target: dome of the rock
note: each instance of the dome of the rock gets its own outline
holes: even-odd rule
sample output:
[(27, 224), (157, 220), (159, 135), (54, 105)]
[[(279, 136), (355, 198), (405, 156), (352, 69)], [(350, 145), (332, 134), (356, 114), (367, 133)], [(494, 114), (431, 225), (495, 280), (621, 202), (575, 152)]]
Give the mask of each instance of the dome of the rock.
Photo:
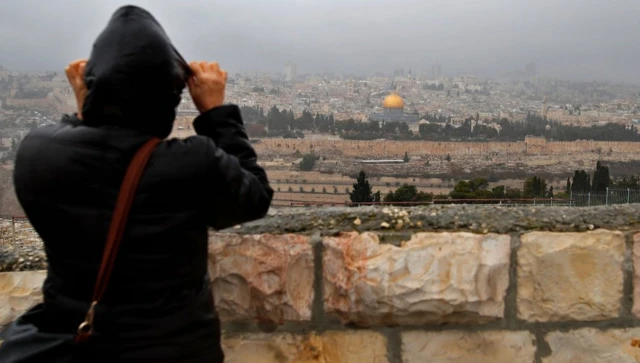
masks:
[(399, 94), (393, 93), (385, 98), (383, 102), (383, 108), (399, 109), (403, 109), (405, 106), (403, 98), (398, 95)]

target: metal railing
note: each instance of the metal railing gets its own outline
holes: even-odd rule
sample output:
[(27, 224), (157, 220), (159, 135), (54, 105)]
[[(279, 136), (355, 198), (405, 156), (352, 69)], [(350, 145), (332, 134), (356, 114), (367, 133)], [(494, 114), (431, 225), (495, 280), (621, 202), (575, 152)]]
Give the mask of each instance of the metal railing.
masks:
[(441, 204), (466, 204), (489, 205), (514, 206), (528, 206), (532, 205), (547, 206), (569, 206), (573, 204), (571, 199), (555, 198), (484, 198), (482, 199), (434, 199), (433, 201), (411, 202), (363, 202), (359, 203), (355, 202), (331, 202), (309, 201), (295, 201), (275, 200), (273, 201), (286, 202), (285, 205), (280, 204), (280, 206), (307, 207), (312, 206), (377, 206), (415, 206)]
[(573, 201), (573, 206), (585, 207), (593, 206), (610, 205), (631, 204), (640, 203), (640, 190), (628, 188), (626, 189), (608, 188), (603, 192), (598, 192), (576, 193), (572, 192), (570, 197)]
[(435, 204), (467, 204), (490, 205), (513, 206), (567, 206), (571, 206), (571, 199), (557, 198), (480, 198), (478, 199), (436, 199), (432, 202)]

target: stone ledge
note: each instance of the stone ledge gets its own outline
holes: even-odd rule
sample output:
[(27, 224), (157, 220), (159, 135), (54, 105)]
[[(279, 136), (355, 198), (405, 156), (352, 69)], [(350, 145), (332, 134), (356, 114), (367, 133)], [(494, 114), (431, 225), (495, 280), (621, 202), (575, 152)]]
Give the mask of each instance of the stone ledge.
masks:
[(611, 319), (619, 316), (623, 289), (623, 262), (626, 249), (624, 235), (620, 232), (601, 230), (587, 233), (561, 233), (533, 232), (521, 236), (522, 244), (518, 252), (518, 270), (517, 306), (519, 318), (530, 321), (591, 321)]
[[(400, 230), (421, 232), (426, 231), (465, 231), (477, 233), (514, 233), (526, 231), (580, 232), (603, 228), (614, 230), (625, 230), (640, 229), (640, 204), (605, 206), (584, 208), (531, 206), (527, 207), (507, 207), (484, 205), (437, 205), (407, 208), (360, 207), (356, 208), (337, 207), (325, 208), (294, 208), (272, 209), (267, 218), (243, 225), (232, 232), (247, 234), (274, 233), (296, 233), (307, 234), (320, 233), (327, 235), (351, 231), (386, 231), (382, 223), (389, 223), (389, 227), (394, 231), (400, 211), (406, 211), (410, 221), (403, 224)], [(353, 224), (356, 219), (360, 219), (360, 224)]]
[(345, 233), (338, 237), (327, 237), (324, 241), (324, 302), (327, 313), (338, 317), (345, 323), (354, 323), (361, 326), (384, 325), (414, 325), (451, 322), (464, 323), (477, 323), (502, 318), (504, 313), (504, 298), (509, 282), (510, 237), (503, 235), (482, 235), (466, 233), (418, 233), (400, 247), (380, 243), (375, 233)]
[[(223, 232), (246, 235), (257, 234), (288, 234), (335, 236), (342, 232), (378, 232), (391, 235), (408, 235), (421, 232), (458, 232), (516, 234), (531, 231), (582, 232), (605, 228), (611, 230), (629, 231), (640, 230), (640, 204), (581, 208), (557, 207), (510, 207), (467, 205), (440, 205), (409, 208), (390, 208), (371, 207), (349, 208), (340, 207), (328, 208), (294, 208), (272, 209), (267, 218), (232, 228)], [(31, 247), (18, 246), (15, 248), (0, 244), (0, 271), (19, 270), (41, 270), (47, 265), (43, 260), (42, 245), (38, 243)], [(25, 239), (37, 238), (37, 234), (31, 228), (25, 227)], [(26, 263), (17, 263), (22, 256)], [(391, 237), (390, 242), (395, 243), (396, 239)], [(34, 261), (28, 261), (32, 257)]]

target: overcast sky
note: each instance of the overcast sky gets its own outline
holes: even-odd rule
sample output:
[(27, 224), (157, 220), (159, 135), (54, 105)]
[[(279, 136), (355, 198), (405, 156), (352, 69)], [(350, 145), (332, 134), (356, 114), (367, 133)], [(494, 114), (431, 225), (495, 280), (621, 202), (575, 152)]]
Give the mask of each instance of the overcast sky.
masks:
[(135, 1), (103, 0), (94, 2), (71, 0), (1, 0), (0, 5), (0, 65), (17, 70), (61, 70), (71, 60), (89, 55), (91, 44), (116, 9), (121, 5), (134, 4), (146, 8), (159, 20), (177, 47), (188, 60), (217, 60), (230, 71), (282, 71), (286, 60), (297, 62), (300, 72), (332, 71), (338, 73), (350, 72), (364, 74), (379, 72), (389, 73), (397, 66), (417, 72), (430, 72), (432, 63), (439, 60), (446, 75), (465, 74), (494, 75), (523, 67), (533, 61), (541, 74), (567, 79), (606, 80), (640, 83), (640, 0), (224, 0), (144, 0)]

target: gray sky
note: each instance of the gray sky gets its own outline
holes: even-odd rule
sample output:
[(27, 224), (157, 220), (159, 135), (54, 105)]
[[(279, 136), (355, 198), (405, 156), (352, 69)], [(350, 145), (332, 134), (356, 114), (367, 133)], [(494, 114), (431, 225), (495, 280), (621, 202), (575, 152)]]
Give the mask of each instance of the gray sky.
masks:
[(91, 44), (116, 8), (126, 4), (140, 5), (156, 16), (187, 60), (217, 60), (230, 71), (282, 71), (287, 59), (298, 63), (300, 72), (332, 71), (337, 73), (350, 72), (364, 74), (379, 72), (390, 73), (394, 67), (410, 68), (417, 72), (429, 72), (434, 61), (439, 60), (446, 75), (465, 74), (494, 75), (523, 67), (533, 61), (541, 74), (567, 79), (606, 80), (640, 83), (640, 0), (232, 0), (141, 0), (137, 1), (103, 0), (94, 2), (71, 0), (2, 0), (0, 4), (0, 65), (17, 70), (60, 70), (72, 59), (89, 56)]

